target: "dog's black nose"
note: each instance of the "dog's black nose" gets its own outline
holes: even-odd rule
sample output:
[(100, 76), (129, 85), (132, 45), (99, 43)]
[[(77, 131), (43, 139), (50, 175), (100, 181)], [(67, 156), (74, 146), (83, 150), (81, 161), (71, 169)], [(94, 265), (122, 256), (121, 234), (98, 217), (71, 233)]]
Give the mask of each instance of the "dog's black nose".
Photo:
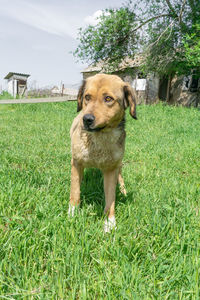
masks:
[(90, 114), (85, 114), (83, 117), (83, 121), (85, 126), (91, 126), (93, 123), (95, 119), (94, 115)]

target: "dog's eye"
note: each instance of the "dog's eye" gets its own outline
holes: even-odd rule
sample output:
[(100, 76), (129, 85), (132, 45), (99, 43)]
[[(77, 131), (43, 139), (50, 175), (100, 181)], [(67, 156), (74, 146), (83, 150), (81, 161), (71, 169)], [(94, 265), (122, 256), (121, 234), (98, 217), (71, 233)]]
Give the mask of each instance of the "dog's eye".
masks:
[(105, 99), (106, 102), (110, 102), (114, 100), (112, 97), (108, 96), (106, 96)]
[(92, 98), (91, 97), (90, 95), (85, 95), (85, 100), (88, 101)]

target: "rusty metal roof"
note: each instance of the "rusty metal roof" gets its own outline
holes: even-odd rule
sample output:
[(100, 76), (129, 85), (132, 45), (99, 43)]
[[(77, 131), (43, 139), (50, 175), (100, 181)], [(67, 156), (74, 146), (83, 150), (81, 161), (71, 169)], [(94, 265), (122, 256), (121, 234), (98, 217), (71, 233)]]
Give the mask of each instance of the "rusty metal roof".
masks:
[(4, 78), (4, 79), (8, 79), (14, 75), (23, 76), (27, 77), (27, 78), (31, 75), (27, 74), (13, 72), (9, 72)]

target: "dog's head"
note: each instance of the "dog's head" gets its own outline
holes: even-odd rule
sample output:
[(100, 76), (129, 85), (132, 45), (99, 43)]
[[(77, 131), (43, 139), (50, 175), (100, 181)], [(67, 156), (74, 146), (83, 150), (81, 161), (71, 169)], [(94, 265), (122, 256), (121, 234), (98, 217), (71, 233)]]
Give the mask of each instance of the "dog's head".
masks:
[(115, 75), (97, 74), (97, 75), (90, 77), (86, 80), (83, 83), (79, 90), (78, 97), (78, 104), (77, 111), (83, 110), (83, 121), (84, 129), (88, 131), (98, 131), (105, 130), (111, 128), (116, 128), (123, 119), (124, 118), (125, 110), (130, 105), (130, 113), (133, 118), (137, 120), (136, 113), (136, 95), (134, 91), (129, 84), (121, 80), (121, 78)]

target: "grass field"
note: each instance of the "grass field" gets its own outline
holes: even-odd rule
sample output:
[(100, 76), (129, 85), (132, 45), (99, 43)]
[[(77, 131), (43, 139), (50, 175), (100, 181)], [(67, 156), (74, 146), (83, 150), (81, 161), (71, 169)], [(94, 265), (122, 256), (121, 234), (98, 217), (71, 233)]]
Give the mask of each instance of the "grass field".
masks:
[(70, 220), (67, 215), (70, 183), (70, 147), (69, 130), (72, 120), (76, 114), (76, 103), (71, 103), (48, 104), (0, 105), (0, 299), (138, 299), (200, 299), (200, 180), (200, 111), (193, 109), (159, 105), (138, 107), (138, 121), (132, 120), (127, 111), (127, 137), (123, 171), (127, 192), (126, 198), (117, 189), (116, 213), (117, 231), (104, 235), (103, 228), (104, 219), (103, 214), (104, 204), (103, 185), (100, 172), (96, 170), (86, 170), (81, 192), (82, 204), (79, 216)]
[(9, 99), (13, 99), (13, 98), (8, 92), (4, 91), (1, 93), (0, 94), (0, 100)]

